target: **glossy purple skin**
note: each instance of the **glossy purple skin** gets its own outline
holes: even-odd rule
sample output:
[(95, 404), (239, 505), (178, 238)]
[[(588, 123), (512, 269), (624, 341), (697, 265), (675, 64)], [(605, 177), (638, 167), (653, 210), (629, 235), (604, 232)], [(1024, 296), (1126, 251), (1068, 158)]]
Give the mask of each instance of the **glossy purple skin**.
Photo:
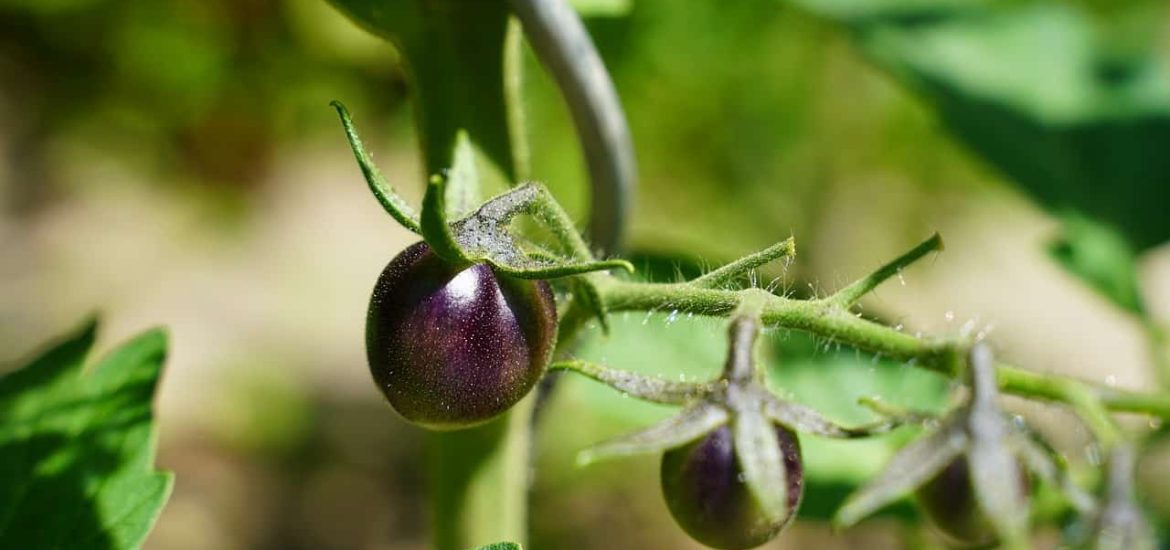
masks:
[[(935, 529), (955, 547), (982, 547), (995, 543), (997, 538), (991, 525), (979, 509), (971, 482), (968, 462), (964, 456), (953, 461), (936, 476), (916, 491), (919, 504)], [(1030, 492), (1030, 482), (1022, 468), (1017, 464), (1016, 474), (1020, 479), (1020, 483), (1025, 495)]]
[(661, 480), (664, 497), (674, 519), (695, 540), (710, 547), (724, 549), (744, 549), (759, 546), (774, 538), (793, 518), (803, 493), (803, 469), (798, 439), (794, 433), (782, 427), (775, 427), (786, 469), (788, 512), (783, 518), (769, 518), (763, 513), (747, 485), (740, 478), (741, 470), (735, 455), (731, 429), (725, 425), (696, 442), (665, 452), (661, 465)]
[(460, 270), (436, 256), (424, 242), (409, 246), (385, 267), (374, 289), (367, 318), (367, 356), (372, 376), (394, 409), (407, 420), (434, 429), (456, 429), (482, 423), (507, 410), (528, 393), (545, 372), (553, 349), (557, 322), (554, 296), (547, 282), (521, 280), (497, 275), (488, 265), (478, 264)]

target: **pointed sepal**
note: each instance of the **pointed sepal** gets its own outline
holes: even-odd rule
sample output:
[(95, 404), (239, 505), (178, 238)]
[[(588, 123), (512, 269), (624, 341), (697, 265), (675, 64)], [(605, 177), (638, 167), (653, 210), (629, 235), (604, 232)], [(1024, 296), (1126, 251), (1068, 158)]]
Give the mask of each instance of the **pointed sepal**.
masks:
[(713, 384), (706, 382), (695, 383), (674, 381), (658, 377), (648, 376), (578, 360), (556, 362), (549, 366), (550, 370), (570, 370), (591, 378), (627, 395), (649, 402), (674, 405), (685, 405), (710, 394), (713, 390)]
[(961, 424), (950, 423), (922, 438), (915, 440), (897, 453), (886, 468), (871, 482), (848, 497), (835, 516), (833, 522), (838, 528), (848, 527), (907, 494), (941, 472), (951, 461), (960, 456), (968, 443), (968, 438)]
[(1097, 504), (1093, 497), (1073, 481), (1065, 463), (1055, 451), (1024, 428), (1020, 428), (1013, 431), (1008, 437), (1008, 445), (1028, 470), (1042, 481), (1058, 489), (1068, 502), (1078, 513), (1087, 515), (1096, 512)]
[(763, 395), (764, 412), (772, 421), (794, 431), (832, 438), (849, 439), (867, 437), (887, 432), (900, 426), (899, 422), (891, 420), (880, 421), (862, 426), (850, 427), (841, 426), (830, 420), (814, 409), (794, 402), (779, 399), (771, 394)]
[(1006, 474), (1019, 471), (1007, 441), (1009, 427), (999, 406), (993, 358), (989, 346), (979, 343), (972, 347), (968, 361), (971, 375), (972, 399), (965, 417), (970, 443), (967, 453), (971, 482), (978, 505), (1002, 541), (1009, 547), (1020, 547), (1027, 538), (1028, 524), (1028, 499), (1017, 476)]
[(1109, 456), (1105, 501), (1096, 522), (1095, 531), (1090, 546), (1096, 550), (1152, 550), (1157, 547), (1150, 525), (1136, 500), (1134, 485), (1134, 472), (1137, 454), (1129, 444), (1118, 444)]
[(407, 229), (417, 234), (421, 234), (421, 230), (418, 215), (410, 205), (394, 191), (378, 168), (373, 162), (357, 132), (346, 107), (338, 101), (332, 101), (330, 104), (338, 113), (351, 148), (357, 162), (370, 190), (381, 205), (397, 222)]
[(690, 443), (723, 426), (729, 421), (730, 415), (725, 409), (717, 405), (702, 403), (683, 410), (678, 414), (638, 432), (622, 436), (595, 446), (578, 454), (577, 464), (584, 465), (600, 460), (614, 457), (644, 454), (660, 453)]
[(783, 518), (789, 516), (788, 503), (788, 478), (784, 459), (774, 426), (759, 410), (741, 410), (736, 412), (732, 421), (733, 438), (736, 456), (743, 475), (744, 480), (766, 517), (774, 519)]
[(445, 260), (453, 264), (472, 264), (477, 259), (466, 252), (447, 220), (447, 201), (446, 196), (448, 180), (444, 175), (434, 175), (429, 182), (423, 200), (420, 222), (421, 233), (426, 242), (436, 254)]

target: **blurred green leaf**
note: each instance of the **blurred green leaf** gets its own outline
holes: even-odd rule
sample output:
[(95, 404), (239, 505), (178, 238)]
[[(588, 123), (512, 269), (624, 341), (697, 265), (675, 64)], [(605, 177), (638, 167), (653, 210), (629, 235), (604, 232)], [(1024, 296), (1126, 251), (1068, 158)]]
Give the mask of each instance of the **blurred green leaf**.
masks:
[[(1170, 75), (1150, 51), (1118, 43), (1120, 33), (1103, 34), (1086, 15), (1062, 4), (1040, 4), (1023, 7), (975, 10), (955, 3), (927, 2), (917, 11), (905, 8), (894, 17), (847, 21), (855, 26), (862, 49), (897, 76), (933, 102), (941, 117), (960, 140), (1026, 190), (1036, 200), (1056, 213), (1071, 211), (1113, 227), (1139, 252), (1170, 239), (1170, 217), (1164, 214), (1170, 198), (1170, 155), (1165, 155), (1165, 144), (1170, 142)], [(802, 0), (804, 4), (824, 7), (838, 2)], [(950, 3), (953, 9), (939, 10)]]
[(0, 548), (136, 548), (141, 545), (171, 491), (172, 475), (154, 470), (155, 435), (151, 407), (166, 350), (166, 336), (159, 330), (146, 332), (120, 347), (84, 373), (82, 365), (94, 341), (96, 323), (89, 324), (22, 368), (0, 378)]
[[(878, 420), (870, 410), (858, 404), (859, 397), (874, 396), (897, 407), (926, 411), (941, 412), (948, 402), (949, 380), (931, 372), (823, 342), (803, 333), (789, 332), (773, 336), (773, 366), (769, 371), (769, 385), (784, 397), (815, 408), (834, 420), (846, 425), (858, 425)], [(855, 440), (839, 440), (803, 435), (801, 442), (805, 459), (806, 490), (800, 516), (830, 519), (846, 496), (879, 473), (893, 456), (916, 432), (916, 428), (904, 428), (881, 436)], [(914, 512), (904, 503), (884, 513), (907, 516)]]
[(180, 119), (193, 118), (205, 112), (226, 83), (231, 66), (231, 54), (225, 47), (225, 37), (213, 11), (200, 6), (143, 3), (133, 4), (119, 20), (110, 40), (110, 61), (126, 82), (132, 82), (143, 98), (148, 98), (154, 107)]
[(1112, 228), (1076, 215), (1066, 216), (1064, 235), (1049, 246), (1049, 252), (1064, 268), (1120, 307), (1141, 316), (1146, 315), (1140, 294), (1136, 266), (1137, 258), (1128, 242)]
[(582, 17), (612, 17), (621, 16), (627, 14), (632, 7), (633, 0), (571, 0), (569, 1)]
[(821, 16), (856, 25), (867, 25), (879, 22), (909, 22), (929, 20), (988, 5), (988, 0), (791, 0), (796, 4)]
[(25, 11), (39, 15), (48, 15), (48, 16), (73, 13), (90, 8), (108, 0), (0, 0), (0, 12), (9, 11)]

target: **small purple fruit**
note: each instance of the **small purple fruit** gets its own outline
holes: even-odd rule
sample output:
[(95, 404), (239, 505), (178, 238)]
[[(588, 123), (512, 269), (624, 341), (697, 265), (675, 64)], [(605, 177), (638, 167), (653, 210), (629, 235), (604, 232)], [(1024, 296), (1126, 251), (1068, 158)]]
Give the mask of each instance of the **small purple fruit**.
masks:
[(666, 502), (673, 517), (683, 530), (700, 543), (719, 549), (744, 549), (759, 546), (775, 537), (793, 517), (801, 499), (803, 488), (803, 471), (799, 443), (795, 433), (781, 427), (775, 427), (786, 469), (788, 512), (781, 517), (767, 517), (741, 476), (742, 471), (736, 457), (731, 429), (725, 425), (697, 441), (664, 453), (661, 465), (661, 483)]
[[(954, 546), (967, 547), (982, 547), (996, 543), (997, 537), (993, 527), (979, 508), (971, 481), (968, 461), (963, 456), (953, 461), (932, 479), (917, 490), (916, 495), (922, 509), (936, 530)], [(1029, 492), (1030, 483), (1023, 469), (1017, 464), (1016, 473), (1026, 496)]]
[(367, 355), (371, 373), (393, 408), (407, 420), (434, 429), (458, 429), (482, 423), (504, 412), (526, 395), (543, 375), (552, 354), (557, 324), (555, 300), (547, 282), (522, 280), (498, 275), (485, 263), (460, 269), (439, 258), (423, 241), (406, 248), (386, 266), (378, 280), (371, 299), (366, 326)]

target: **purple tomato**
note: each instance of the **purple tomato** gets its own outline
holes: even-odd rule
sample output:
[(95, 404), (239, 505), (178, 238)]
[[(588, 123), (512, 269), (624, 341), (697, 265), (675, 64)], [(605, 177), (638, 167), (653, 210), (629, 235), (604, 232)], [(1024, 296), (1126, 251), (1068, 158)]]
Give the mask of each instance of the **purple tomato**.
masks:
[(742, 549), (756, 547), (774, 538), (794, 516), (803, 492), (803, 469), (798, 438), (792, 431), (776, 426), (776, 432), (786, 469), (787, 497), (787, 513), (779, 517), (769, 517), (761, 508), (745, 482), (735, 452), (731, 428), (725, 426), (692, 443), (666, 452), (661, 462), (661, 483), (666, 502), (674, 519), (692, 538), (708, 546), (723, 549)]
[(366, 337), (368, 362), (375, 381), (393, 408), (407, 420), (434, 429), (457, 429), (481, 423), (501, 414), (525, 396), (542, 376), (553, 352), (557, 323), (555, 301), (549, 285), (543, 281), (531, 281), (502, 276), (483, 263), (459, 268), (441, 259), (422, 241), (407, 248), (385, 267), (375, 287), (368, 311)]

